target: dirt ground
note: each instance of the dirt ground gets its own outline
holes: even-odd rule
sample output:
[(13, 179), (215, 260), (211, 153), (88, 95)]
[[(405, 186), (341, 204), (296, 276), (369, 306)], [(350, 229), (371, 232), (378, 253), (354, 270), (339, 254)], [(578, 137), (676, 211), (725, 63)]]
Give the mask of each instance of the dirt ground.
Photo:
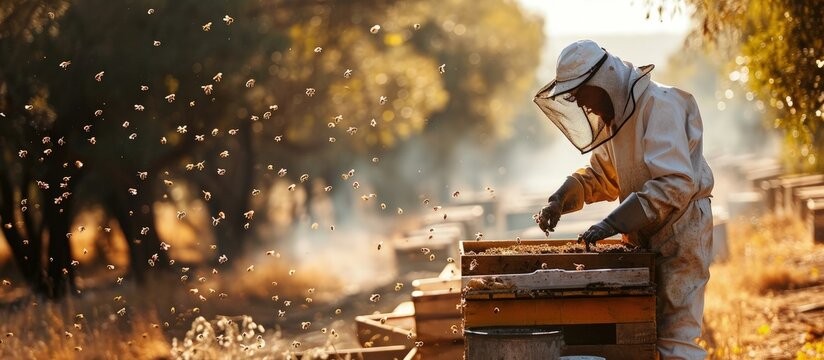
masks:
[[(400, 302), (409, 299), (410, 279), (397, 279), (405, 284), (402, 291), (394, 291), (394, 283), (331, 297), (335, 283), (319, 282), (316, 273), (308, 273), (285, 288), (286, 282), (279, 284), (280, 301), (274, 303), (269, 297), (274, 289), (250, 290), (271, 282), (270, 273), (285, 273), (287, 268), (259, 269), (260, 278), (233, 284), (245, 289), (243, 298), (211, 299), (204, 303), (191, 293), (155, 287), (141, 290), (127, 281), (121, 286), (91, 286), (82, 296), (70, 298), (58, 303), (40, 301), (24, 296), (0, 306), (0, 358), (135, 358), (152, 359), (173, 357), (172, 352), (197, 349), (202, 354), (231, 354), (256, 358), (282, 358), (285, 352), (333, 346), (339, 348), (356, 346), (354, 316), (389, 311)], [(765, 218), (729, 222), (727, 244), (729, 257), (712, 265), (705, 306), (705, 333), (701, 342), (708, 350), (712, 359), (824, 359), (824, 245), (813, 243), (804, 225), (796, 219)], [(225, 316), (237, 319), (237, 323), (253, 321), (267, 330), (230, 347), (217, 341), (226, 324), (215, 320)], [(368, 301), (371, 293), (383, 294), (379, 302)], [(203, 291), (214, 285), (217, 289), (228, 284), (206, 282)], [(312, 296), (306, 292), (309, 283), (318, 288)], [(283, 307), (284, 298), (295, 302), (291, 307)], [(314, 296), (315, 302), (306, 303), (303, 297)], [(103, 284), (116, 282), (112, 278), (97, 282)], [(127, 309), (126, 315), (117, 315), (121, 308)], [(281, 318), (277, 313), (279, 309), (287, 310)], [(15, 296), (4, 292), (5, 301)], [(170, 306), (176, 306), (178, 313), (171, 313)], [(193, 322), (199, 331), (191, 332)], [(202, 315), (206, 321), (195, 320)], [(190, 270), (196, 274), (202, 270)]]
[(728, 230), (729, 259), (711, 266), (711, 279), (706, 293), (704, 346), (708, 349), (712, 359), (824, 359), (824, 277), (820, 275), (824, 267), (824, 244), (813, 244), (804, 224), (795, 219), (767, 218), (730, 222)]

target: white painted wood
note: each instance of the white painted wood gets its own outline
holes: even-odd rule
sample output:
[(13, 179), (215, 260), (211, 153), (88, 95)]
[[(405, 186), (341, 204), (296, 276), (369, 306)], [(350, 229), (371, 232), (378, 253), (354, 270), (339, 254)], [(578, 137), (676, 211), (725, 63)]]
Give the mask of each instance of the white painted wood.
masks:
[(585, 288), (591, 285), (616, 286), (644, 286), (649, 285), (650, 274), (648, 268), (621, 268), (617, 269), (570, 270), (553, 269), (537, 270), (531, 273), (490, 276), (462, 276), (462, 288), (466, 288), (469, 282), (475, 279), (482, 280), (488, 283), (494, 278), (496, 282), (505, 286), (494, 286), (490, 289), (496, 289), (527, 290), (572, 289)]

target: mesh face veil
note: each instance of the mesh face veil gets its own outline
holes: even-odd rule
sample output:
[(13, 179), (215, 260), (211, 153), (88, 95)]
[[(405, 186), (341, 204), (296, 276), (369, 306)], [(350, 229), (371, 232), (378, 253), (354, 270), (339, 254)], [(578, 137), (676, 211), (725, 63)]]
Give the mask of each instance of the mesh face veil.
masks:
[[(541, 89), (533, 99), (536, 104), (552, 122), (556, 125), (575, 147), (583, 153), (591, 151), (613, 137), (634, 112), (637, 98), (642, 91), (634, 91), (644, 89), (649, 80), (648, 74), (652, 69), (651, 65), (637, 68), (608, 53), (604, 53), (600, 60), (590, 69), (580, 76), (586, 78), (573, 88), (560, 91), (556, 87), (560, 84), (554, 80)], [(585, 104), (581, 97), (575, 94), (582, 85), (594, 87), (602, 94), (602, 101), (611, 106), (611, 111), (593, 111), (591, 104)], [(602, 118), (611, 114), (612, 118)]]

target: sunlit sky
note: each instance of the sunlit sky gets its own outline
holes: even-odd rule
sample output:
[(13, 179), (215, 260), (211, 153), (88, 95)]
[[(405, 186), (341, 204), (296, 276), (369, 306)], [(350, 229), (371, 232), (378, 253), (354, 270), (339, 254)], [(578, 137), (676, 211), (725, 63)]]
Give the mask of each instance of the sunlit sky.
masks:
[(684, 34), (688, 31), (690, 24), (689, 16), (683, 12), (672, 17), (667, 15), (664, 22), (658, 20), (656, 15), (646, 20), (646, 7), (638, 0), (633, 1), (627, 0), (518, 0), (525, 8), (546, 17), (545, 31), (551, 36), (611, 34), (662, 33)]
[(673, 16), (668, 8), (662, 21), (656, 14), (647, 19), (647, 7), (639, 0), (518, 0), (525, 10), (541, 16), (545, 19), (544, 31), (547, 37), (546, 47), (543, 51), (542, 65), (538, 68), (538, 80), (546, 83), (553, 78), (555, 71), (554, 66), (558, 55), (563, 48), (573, 41), (581, 39), (592, 39), (612, 53), (637, 65), (655, 64), (659, 72), (664, 70), (668, 58), (677, 51), (681, 50), (684, 39), (690, 31), (691, 23), (688, 11), (682, 11)]

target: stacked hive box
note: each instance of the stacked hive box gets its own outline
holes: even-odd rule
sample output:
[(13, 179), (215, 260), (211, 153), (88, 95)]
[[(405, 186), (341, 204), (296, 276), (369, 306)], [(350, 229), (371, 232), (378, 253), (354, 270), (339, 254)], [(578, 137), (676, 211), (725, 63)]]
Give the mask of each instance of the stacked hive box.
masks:
[[(463, 241), (461, 245), (461, 262), (462, 280), (466, 286), (472, 279), (495, 279), (503, 282), (516, 281), (518, 285), (478, 289), (464, 288), (463, 297), (464, 303), (463, 314), (464, 328), (501, 327), (533, 327), (563, 331), (565, 345), (563, 355), (585, 355), (600, 356), (609, 359), (655, 359), (657, 355), (655, 348), (656, 334), (654, 274), (654, 254), (646, 252), (616, 253), (563, 253), (486, 255), (484, 251), (494, 248), (504, 248), (516, 245), (516, 241)], [(543, 240), (521, 242), (530, 245), (540, 244), (563, 246), (570, 241)], [(618, 243), (618, 241), (605, 240), (598, 243)]]
[(420, 279), (413, 281), (412, 301), (415, 309), (415, 323), (417, 346), (417, 354), (415, 359), (461, 359), (463, 350), (463, 339), (461, 330), (460, 295), (460, 280), (459, 269), (453, 264), (448, 264), (438, 278)]

